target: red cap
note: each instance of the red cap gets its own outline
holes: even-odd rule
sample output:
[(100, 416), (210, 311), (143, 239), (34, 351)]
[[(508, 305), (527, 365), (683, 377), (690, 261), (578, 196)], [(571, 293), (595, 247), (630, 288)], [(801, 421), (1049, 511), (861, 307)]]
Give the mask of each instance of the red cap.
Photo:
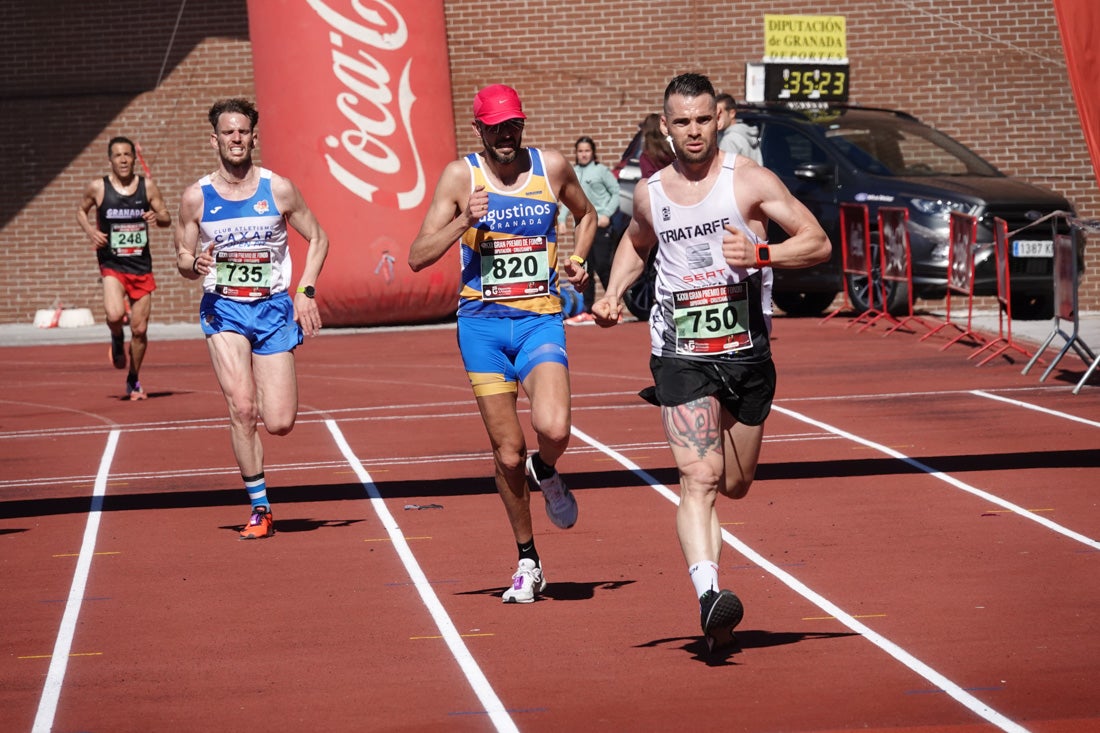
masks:
[(473, 104), (473, 110), (475, 119), (488, 125), (494, 125), (510, 119), (527, 119), (523, 112), (520, 98), (514, 89), (505, 85), (498, 84), (482, 88), (475, 97)]

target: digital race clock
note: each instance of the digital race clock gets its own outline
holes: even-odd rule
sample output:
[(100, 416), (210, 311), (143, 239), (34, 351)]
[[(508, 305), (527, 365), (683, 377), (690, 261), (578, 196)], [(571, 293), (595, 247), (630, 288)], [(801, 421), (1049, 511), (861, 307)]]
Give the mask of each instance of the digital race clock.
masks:
[(807, 62), (793, 63), (783, 63), (765, 62), (764, 67), (764, 87), (765, 101), (770, 102), (814, 101), (819, 102), (847, 102), (849, 92), (849, 65)]

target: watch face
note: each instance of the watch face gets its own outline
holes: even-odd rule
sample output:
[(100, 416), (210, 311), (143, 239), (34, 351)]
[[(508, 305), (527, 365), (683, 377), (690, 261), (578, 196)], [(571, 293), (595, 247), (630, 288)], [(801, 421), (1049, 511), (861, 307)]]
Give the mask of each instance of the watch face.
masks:
[(312, 299), (315, 295), (315, 288), (312, 286), (305, 286), (302, 290), (303, 294), (307, 297)]

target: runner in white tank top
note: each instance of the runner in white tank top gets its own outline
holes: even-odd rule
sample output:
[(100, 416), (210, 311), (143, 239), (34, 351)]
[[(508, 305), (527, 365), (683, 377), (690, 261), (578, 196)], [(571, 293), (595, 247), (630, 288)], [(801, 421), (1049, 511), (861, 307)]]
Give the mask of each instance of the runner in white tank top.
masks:
[(649, 179), (650, 213), (658, 244), (656, 259), (655, 304), (650, 320), (652, 354), (659, 356), (678, 356), (690, 359), (718, 359), (761, 362), (769, 357), (768, 331), (763, 312), (760, 267), (732, 267), (726, 263), (722, 250), (722, 241), (727, 232), (726, 225), (741, 230), (753, 246), (763, 241), (746, 224), (736, 204), (735, 179), (738, 171), (734, 170), (735, 156), (726, 156), (713, 186), (702, 201), (692, 205), (678, 205), (664, 192), (660, 170)]
[[(623, 294), (642, 273), (650, 251), (657, 245), (655, 302), (651, 320), (651, 369), (656, 384), (641, 395), (661, 407), (664, 429), (680, 475), (681, 494), (676, 521), (677, 532), (699, 606), (701, 627), (711, 650), (734, 645), (733, 630), (743, 615), (741, 599), (718, 584), (718, 561), (723, 542), (716, 506), (717, 493), (736, 499), (746, 496), (758, 462), (764, 426), (775, 391), (775, 370), (771, 359), (762, 296), (762, 271), (768, 266), (786, 268), (808, 267), (828, 259), (832, 245), (816, 220), (770, 171), (742, 157), (718, 152), (715, 92), (707, 77), (688, 73), (674, 78), (665, 91), (662, 127), (671, 139), (677, 160), (635, 188), (634, 218), (619, 245), (604, 298), (592, 307), (599, 326), (616, 325), (623, 308)], [(771, 247), (765, 240), (770, 220), (789, 234), (782, 243)]]

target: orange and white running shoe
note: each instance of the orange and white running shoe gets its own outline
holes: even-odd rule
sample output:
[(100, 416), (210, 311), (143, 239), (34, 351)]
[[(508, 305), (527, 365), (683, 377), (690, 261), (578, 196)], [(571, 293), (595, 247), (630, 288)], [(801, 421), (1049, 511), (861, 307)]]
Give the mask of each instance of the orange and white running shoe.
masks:
[(266, 538), (274, 536), (275, 532), (272, 513), (268, 507), (260, 505), (254, 508), (248, 523), (240, 533), (240, 539), (245, 540), (249, 540)]

